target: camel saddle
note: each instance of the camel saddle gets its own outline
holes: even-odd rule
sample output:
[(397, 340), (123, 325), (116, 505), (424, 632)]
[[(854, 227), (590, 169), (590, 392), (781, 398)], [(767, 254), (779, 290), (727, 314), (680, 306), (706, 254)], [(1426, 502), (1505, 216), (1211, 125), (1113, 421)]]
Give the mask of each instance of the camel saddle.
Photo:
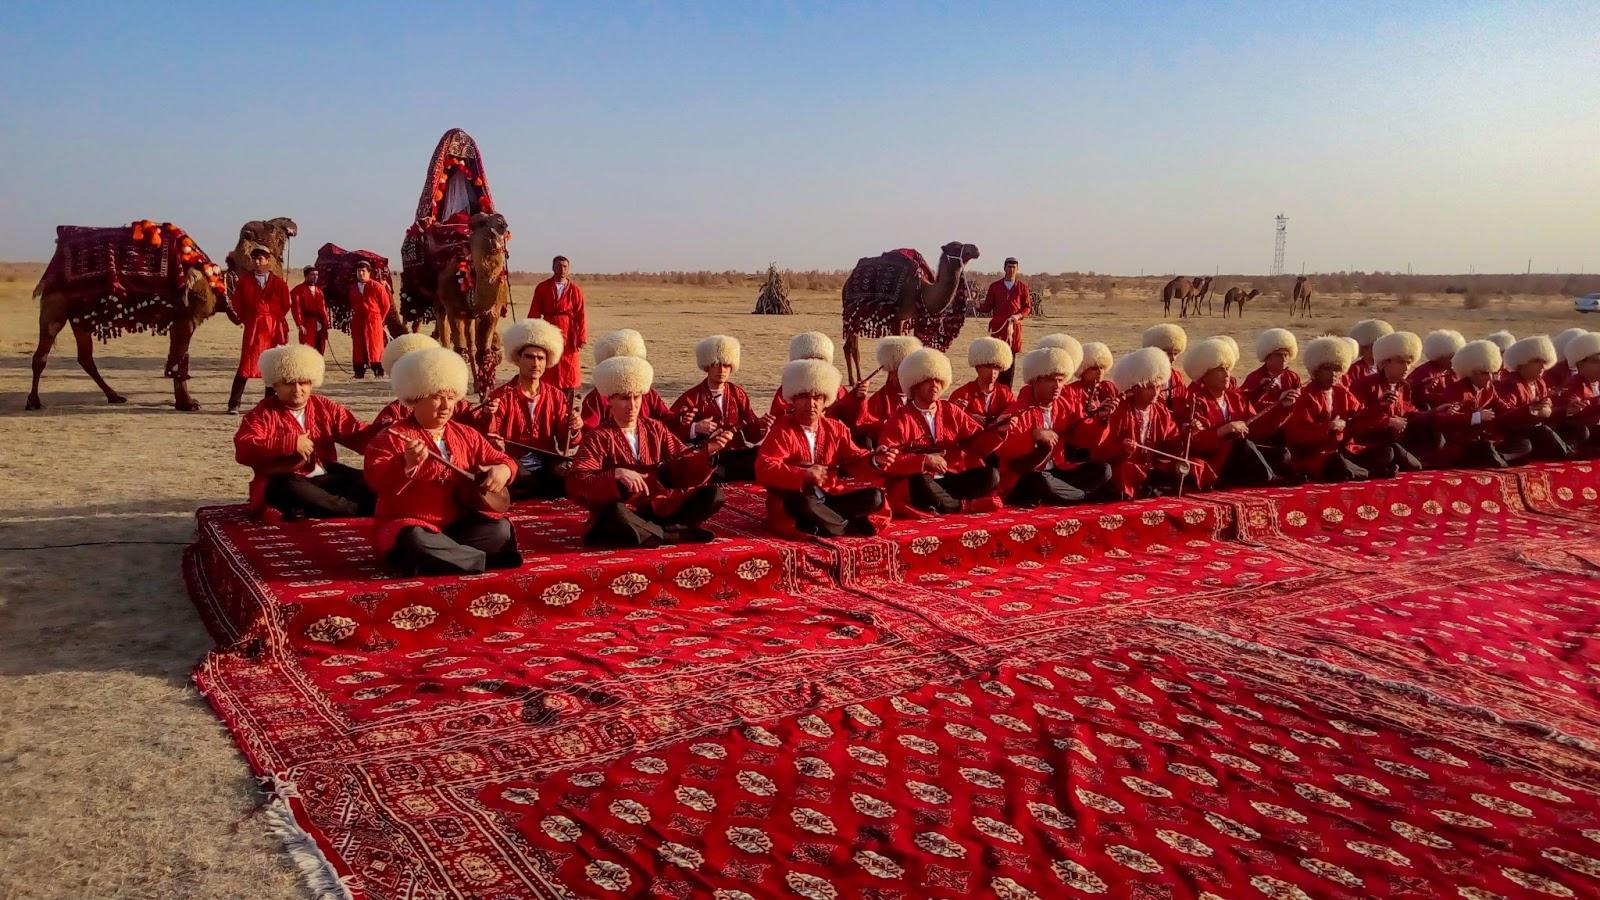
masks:
[(438, 279), (441, 272), (453, 270), (457, 261), (469, 255), (470, 219), (475, 213), (495, 211), (483, 166), (483, 159), (474, 139), (462, 129), (450, 129), (441, 138), (430, 159), (414, 222), (407, 231), (402, 246), (400, 313), (406, 322), (424, 322), (433, 320)]
[[(58, 226), (56, 249), (34, 293), (35, 297), (62, 293), (71, 303), (73, 323), (86, 326), (102, 343), (128, 332), (166, 333), (180, 311), (186, 309), (186, 269), (196, 264), (185, 264), (182, 258), (183, 230), (165, 224), (160, 227), (161, 243), (135, 239), (131, 226), (110, 227)], [(195, 247), (201, 265), (210, 267), (210, 260)]]
[(351, 333), (352, 314), (348, 299), (349, 288), (356, 283), (356, 268), (364, 260), (371, 267), (373, 280), (383, 283), (393, 292), (393, 277), (388, 258), (367, 250), (348, 250), (327, 242), (318, 251), (314, 266), (320, 275), (332, 328)]
[[(909, 247), (858, 260), (842, 291), (844, 331), (865, 338), (879, 338), (899, 333), (899, 299), (909, 277), (931, 284), (936, 278), (920, 252)], [(942, 351), (948, 349), (959, 334), (964, 323), (970, 294), (964, 277), (958, 281), (956, 295), (941, 313), (931, 313), (917, 306), (912, 317), (911, 332), (925, 345)]]

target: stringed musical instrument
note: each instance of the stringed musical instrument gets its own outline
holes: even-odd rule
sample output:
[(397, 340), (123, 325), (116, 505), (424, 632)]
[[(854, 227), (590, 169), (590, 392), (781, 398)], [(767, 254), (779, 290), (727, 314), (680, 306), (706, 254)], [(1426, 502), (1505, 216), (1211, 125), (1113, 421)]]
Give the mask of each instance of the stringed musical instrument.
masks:
[(487, 472), (473, 473), (447, 460), (434, 447), (428, 446), (428, 452), (430, 456), (457, 476), (460, 483), (456, 489), (455, 498), (461, 506), (475, 511), (499, 514), (509, 512), (512, 503), (508, 486), (492, 491), (487, 489), (484, 484), (488, 476)]

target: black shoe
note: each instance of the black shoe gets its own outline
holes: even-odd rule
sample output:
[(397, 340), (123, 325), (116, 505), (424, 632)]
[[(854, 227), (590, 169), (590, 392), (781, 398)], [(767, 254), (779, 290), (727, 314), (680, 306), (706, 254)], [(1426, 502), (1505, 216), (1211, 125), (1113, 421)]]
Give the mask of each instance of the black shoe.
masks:
[(486, 558), (486, 569), (511, 569), (520, 568), (524, 562), (522, 553), (518, 550), (501, 551), (490, 555)]
[(382, 365), (372, 365), (371, 367), (375, 377), (383, 378), (385, 375)]
[(701, 544), (713, 542), (716, 538), (715, 533), (705, 527), (693, 526), (673, 525), (665, 529), (667, 541), (673, 543), (682, 543)]

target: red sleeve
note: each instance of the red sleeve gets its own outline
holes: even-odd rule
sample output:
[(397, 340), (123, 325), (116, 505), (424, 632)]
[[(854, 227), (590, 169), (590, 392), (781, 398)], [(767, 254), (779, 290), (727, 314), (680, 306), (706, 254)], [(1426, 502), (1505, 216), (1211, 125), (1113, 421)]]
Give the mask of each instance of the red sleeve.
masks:
[(1001, 460), (1008, 461), (1020, 458), (1034, 452), (1037, 446), (1032, 434), (1038, 426), (1033, 420), (1033, 416), (1024, 416), (1019, 414), (1010, 420), (1006, 428), (1002, 430), (1002, 440), (996, 451)]
[(1208, 454), (1220, 447), (1224, 440), (1216, 432), (1220, 424), (1213, 421), (1208, 407), (1196, 403), (1194, 419), (1203, 423), (1196, 429), (1192, 421), (1188, 422), (1179, 430), (1191, 429), (1194, 431), (1191, 448), (1195, 453)]
[(689, 431), (693, 422), (683, 422), (683, 413), (687, 411), (698, 411), (699, 404), (691, 399), (691, 394), (697, 394), (698, 385), (684, 392), (672, 405), (663, 421), (677, 438), (686, 441), (690, 439)]
[(541, 302), (541, 290), (545, 282), (539, 282), (535, 287), (530, 300), (530, 304), (527, 311), (527, 317), (544, 319), (544, 312)]
[(1329, 422), (1322, 420), (1311, 399), (1312, 394), (1306, 393), (1296, 402), (1284, 424), (1284, 434), (1287, 442), (1293, 444), (1317, 444), (1332, 438), (1333, 434)]
[(569, 287), (573, 294), (573, 302), (572, 323), (569, 330), (569, 348), (575, 350), (587, 345), (588, 338), (587, 334), (586, 303), (581, 288), (573, 281)]
[(1017, 314), (1025, 318), (1031, 314), (1033, 308), (1031, 298), (1031, 292), (1026, 283), (1019, 283), (1019, 300)]
[(386, 320), (392, 312), (392, 297), (387, 286), (378, 281), (371, 282), (379, 287), (379, 304), (379, 320)]
[(376, 436), (368, 445), (364, 455), (363, 475), (367, 483), (375, 493), (381, 496), (395, 494), (409, 480), (405, 470), (404, 440), (395, 430), (388, 430)]
[(254, 468), (282, 460), (297, 453), (297, 437), (287, 429), (274, 428), (271, 414), (259, 404), (244, 415), (234, 438), (236, 462)]
[(510, 470), (514, 478), (518, 474), (519, 466), (513, 458), (497, 448), (479, 431), (473, 428), (466, 428), (460, 432), (468, 449), (468, 463), (462, 467), (471, 470), (481, 466), (506, 465)]
[(567, 484), (570, 497), (576, 502), (591, 507), (620, 502), (622, 497), (615, 475), (605, 468), (604, 454), (601, 445), (609, 441), (595, 439), (598, 435), (590, 435), (590, 439), (582, 442), (571, 464)]
[(365, 425), (346, 407), (329, 399), (331, 436), (335, 441), (357, 452), (361, 452), (365, 442)]
[(1127, 415), (1120, 410), (1108, 418), (1091, 452), (1092, 459), (1101, 462), (1115, 462), (1124, 459), (1122, 426), (1127, 420)]
[(977, 312), (981, 314), (991, 314), (995, 308), (998, 282), (989, 284), (984, 297), (977, 307)]
[(787, 462), (795, 449), (795, 430), (791, 427), (778, 427), (758, 449), (755, 465), (756, 483), (772, 489), (788, 491), (800, 491), (804, 489), (804, 467)]
[(879, 445), (885, 447), (896, 447), (900, 451), (894, 462), (886, 470), (888, 474), (899, 476), (917, 475), (925, 471), (925, 460), (928, 454), (925, 444), (918, 448), (924, 452), (914, 452), (908, 449), (921, 443), (924, 437), (921, 427), (911, 417), (916, 414), (902, 410), (889, 418), (879, 433)]

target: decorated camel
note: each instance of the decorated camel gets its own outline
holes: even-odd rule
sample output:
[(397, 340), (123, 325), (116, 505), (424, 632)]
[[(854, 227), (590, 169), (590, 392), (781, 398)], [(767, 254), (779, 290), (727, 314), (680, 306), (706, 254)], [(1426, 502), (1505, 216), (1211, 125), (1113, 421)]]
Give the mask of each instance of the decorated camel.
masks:
[(235, 248), (224, 257), (227, 270), (231, 273), (242, 273), (248, 271), (249, 254), (257, 247), (263, 247), (271, 253), (270, 265), (274, 274), (284, 278), (289, 241), (299, 233), (296, 223), (288, 217), (278, 217), (268, 220), (253, 220), (241, 226)]
[(897, 334), (913, 334), (928, 346), (945, 351), (959, 334), (966, 315), (970, 292), (963, 277), (964, 265), (980, 256), (977, 246), (956, 241), (943, 245), (936, 274), (915, 249), (899, 249), (859, 260), (842, 289), (843, 346), (849, 382), (853, 384), (863, 380), (859, 343), (861, 337), (876, 338)]
[(497, 213), (479, 213), (471, 216), (467, 255), (453, 270), (439, 271), (435, 297), (436, 340), (464, 356), (473, 367), (476, 390), (482, 395), (492, 387), (495, 371), (500, 361), (500, 343), (496, 324), (509, 310), (510, 297), (506, 246), (510, 233), (505, 217)]
[(1224, 318), (1228, 317), (1230, 308), (1237, 306), (1239, 317), (1243, 317), (1246, 302), (1253, 299), (1260, 294), (1260, 290), (1256, 289), (1246, 290), (1236, 285), (1228, 289), (1224, 297)]
[(188, 391), (190, 342), (198, 326), (219, 310), (233, 319), (224, 272), (182, 230), (171, 224), (140, 221), (128, 226), (109, 228), (58, 226), (56, 250), (33, 295), (40, 300), (39, 339), (32, 360), (32, 387), (25, 406), (30, 410), (42, 409), (38, 387), (59, 330), (70, 324), (76, 342), (78, 362), (113, 405), (127, 402), (100, 375), (93, 356), (94, 339), (104, 342), (128, 332), (168, 333), (170, 340), (164, 375), (173, 379), (175, 407), (189, 412), (200, 408)]
[(1308, 316), (1313, 292), (1311, 283), (1306, 276), (1301, 275), (1296, 278), (1293, 286), (1289, 311), (1291, 316), (1295, 315), (1297, 311), (1302, 317)]

